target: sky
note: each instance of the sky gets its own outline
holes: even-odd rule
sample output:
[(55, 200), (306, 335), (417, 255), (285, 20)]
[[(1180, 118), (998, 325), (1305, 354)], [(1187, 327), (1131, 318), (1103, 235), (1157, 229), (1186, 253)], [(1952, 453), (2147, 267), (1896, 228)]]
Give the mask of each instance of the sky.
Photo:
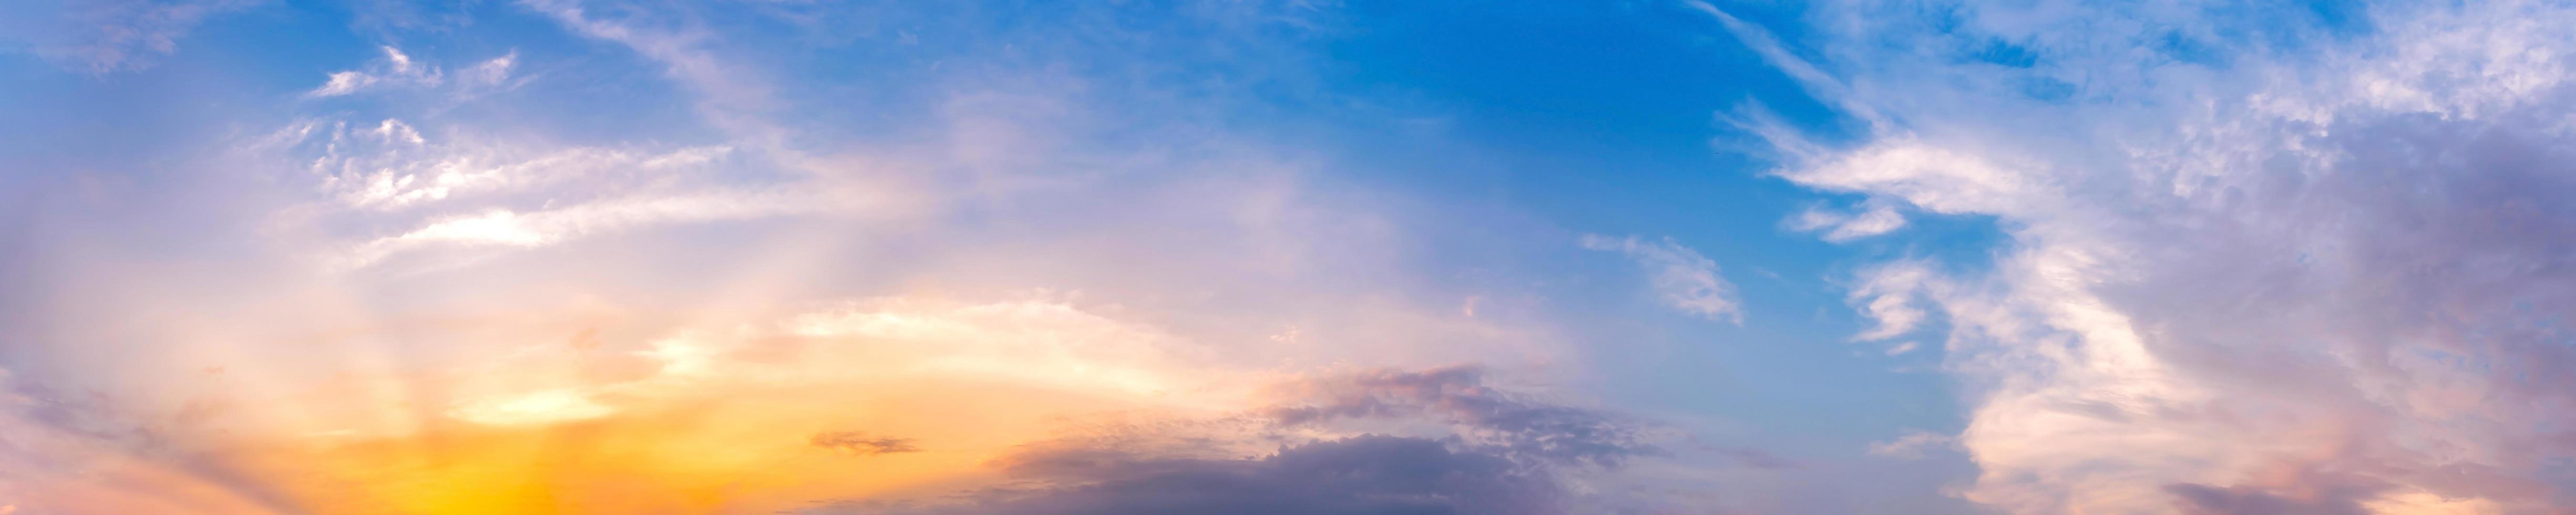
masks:
[(21, 0), (0, 4), (0, 515), (164, 513), (1443, 514), (2551, 514), (2576, 507), (2576, 194), (2576, 6), (2560, 2), (1705, 0), (1571, 2), (619, 0)]

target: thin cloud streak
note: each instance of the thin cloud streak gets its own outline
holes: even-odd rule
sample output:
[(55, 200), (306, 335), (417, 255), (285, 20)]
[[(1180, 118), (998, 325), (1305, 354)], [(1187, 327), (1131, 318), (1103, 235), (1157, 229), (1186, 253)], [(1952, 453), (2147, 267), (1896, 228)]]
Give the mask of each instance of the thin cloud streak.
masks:
[(1718, 264), (1668, 237), (1658, 241), (1643, 240), (1638, 237), (1615, 238), (1599, 235), (1586, 235), (1578, 243), (1586, 249), (1621, 253), (1632, 260), (1648, 274), (1653, 288), (1673, 308), (1696, 316), (1742, 324), (1741, 301), (1736, 297), (1734, 285), (1719, 275)]

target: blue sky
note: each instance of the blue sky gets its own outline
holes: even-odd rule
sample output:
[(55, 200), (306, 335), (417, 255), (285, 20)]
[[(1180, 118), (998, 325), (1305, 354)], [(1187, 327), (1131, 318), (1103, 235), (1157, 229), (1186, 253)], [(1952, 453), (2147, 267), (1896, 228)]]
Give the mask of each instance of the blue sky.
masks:
[(2239, 5), (2222, 2), (1126, 2), (37, 0), (0, 9), (0, 341), (1, 426), (28, 437), (0, 445), (0, 514), (183, 511), (230, 513), (523, 512), (1124, 513), (1268, 510), (1343, 513), (2543, 513), (2568, 503), (2565, 311), (2565, 131), (2574, 10), (2548, 3)]

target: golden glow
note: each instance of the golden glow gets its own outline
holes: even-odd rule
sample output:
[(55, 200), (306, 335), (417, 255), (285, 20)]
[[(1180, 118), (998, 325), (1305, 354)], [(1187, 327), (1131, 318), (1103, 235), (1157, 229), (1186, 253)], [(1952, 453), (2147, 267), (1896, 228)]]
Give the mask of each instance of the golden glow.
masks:
[[(588, 329), (572, 337), (527, 335), (515, 344), (489, 344), (441, 361), (453, 368), (385, 374), (313, 374), (239, 365), (208, 373), (196, 385), (231, 384), (232, 391), (201, 392), (205, 398), (264, 399), (267, 403), (232, 402), (188, 426), (167, 428), (198, 454), (182, 461), (109, 448), (78, 459), (119, 471), (115, 483), (37, 488), (0, 490), (25, 504), (109, 513), (133, 508), (83, 499), (97, 491), (198, 493), (187, 511), (239, 513), (304, 510), (322, 513), (682, 513), (761, 512), (886, 495), (941, 494), (992, 479), (987, 463), (1021, 445), (1051, 438), (1064, 421), (1099, 413), (1139, 410), (1204, 413), (1248, 402), (1237, 380), (1185, 366), (1186, 345), (1158, 331), (1090, 313), (1067, 303), (1042, 298), (989, 304), (885, 298), (774, 318), (726, 320), (622, 345)], [(911, 451), (869, 454), (819, 447), (814, 434), (853, 430), (910, 441)], [(519, 325), (533, 333), (557, 332), (562, 324)], [(507, 324), (467, 324), (478, 337)], [(298, 366), (349, 367), (352, 363), (303, 363)], [(342, 334), (352, 340), (387, 335)]]

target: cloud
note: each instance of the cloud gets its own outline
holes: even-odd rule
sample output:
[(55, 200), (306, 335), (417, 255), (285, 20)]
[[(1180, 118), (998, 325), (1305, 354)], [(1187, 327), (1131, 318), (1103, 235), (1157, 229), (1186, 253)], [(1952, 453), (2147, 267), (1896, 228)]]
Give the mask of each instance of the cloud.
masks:
[[(1868, 120), (1875, 129), (1889, 124), (1871, 105), (1854, 101), (1848, 86), (1807, 59), (1794, 53), (1773, 34), (1759, 26), (1742, 20), (1704, 0), (1682, 0), (1677, 3), (1683, 7), (1709, 16), (1719, 21), (1724, 30), (1762, 57), (1765, 61), (1812, 92), (1820, 99), (1833, 104), (1849, 115)], [(1789, 150), (1802, 151), (1807, 149), (1799, 148)]]
[(1819, 207), (1812, 207), (1784, 221), (1784, 227), (1798, 231), (1820, 232), (1820, 238), (1832, 242), (1844, 242), (1889, 233), (1902, 228), (1908, 223), (1903, 215), (1885, 203), (1867, 203), (1862, 211), (1854, 213), (1838, 212)]
[(535, 78), (527, 76), (514, 75), (519, 61), (518, 53), (515, 49), (503, 55), (485, 60), (468, 67), (456, 71), (454, 76), (458, 86), (458, 96), (470, 97), (492, 92), (513, 89)]
[[(1630, 460), (1662, 454), (1639, 440), (1641, 428), (1601, 412), (1544, 403), (1489, 385), (1483, 368), (1462, 366), (1419, 370), (1378, 370), (1290, 380), (1270, 387), (1268, 395), (1296, 400), (1248, 412), (1249, 418), (1231, 417), (1204, 422), (1106, 426), (1099, 433), (1030, 444), (992, 462), (1010, 480), (999, 487), (961, 492), (942, 499), (849, 501), (816, 512), (900, 514), (989, 513), (1357, 513), (1577, 513), (1599, 508), (1573, 481), (1618, 470)], [(1383, 422), (1434, 422), (1434, 429), (1411, 436), (1334, 430), (1354, 426), (1403, 429)], [(1223, 451), (1269, 441), (1286, 442), (1249, 456), (1225, 456)], [(1753, 453), (1755, 466), (1777, 466), (1767, 454)], [(1651, 499), (1621, 498), (1616, 503), (1651, 504)]]
[(1538, 402), (1485, 384), (1485, 371), (1478, 367), (1448, 367), (1418, 371), (1381, 370), (1285, 384), (1278, 388), (1304, 400), (1266, 409), (1265, 416), (1289, 426), (1326, 423), (1334, 420), (1425, 416), (1475, 430), (1478, 448), (1509, 457), (1575, 464), (1615, 465), (1628, 458), (1659, 453), (1635, 427), (1606, 413)]
[(281, 168), (304, 171), (339, 208), (377, 212), (394, 212), (461, 205), (490, 206), (487, 202), (535, 193), (562, 193), (577, 186), (598, 193), (634, 192), (653, 182), (678, 182), (673, 186), (702, 186), (720, 165), (734, 164), (734, 148), (723, 146), (598, 147), (541, 145), (479, 137), (471, 132), (453, 131), (432, 140), (410, 123), (393, 117), (371, 122), (323, 119), (302, 119), (243, 145), (266, 153), (254, 157), (272, 160)]
[(433, 218), (418, 227), (399, 234), (375, 238), (353, 246), (333, 260), (339, 269), (363, 268), (400, 254), (443, 248), (471, 248), (482, 247), (527, 248), (541, 247), (585, 237), (666, 225), (807, 215), (868, 213), (884, 206), (865, 200), (867, 193), (777, 189), (687, 195), (645, 196), (609, 199), (523, 213), (505, 209)]
[(515, 51), (474, 65), (452, 74), (438, 66), (417, 62), (411, 56), (392, 46), (382, 46), (383, 59), (369, 63), (365, 69), (340, 71), (329, 74), (325, 83), (307, 92), (304, 96), (311, 98), (344, 96), (375, 89), (394, 88), (425, 89), (445, 85), (454, 87), (458, 95), (468, 97), (498, 88), (514, 86), (511, 74), (518, 58)]
[(2296, 499), (2243, 488), (2218, 488), (2197, 484), (2184, 483), (2165, 486), (2166, 490), (2180, 498), (2183, 512), (2195, 515), (2244, 515), (2267, 514), (2292, 515), (2365, 515), (2372, 512), (2364, 509), (2354, 498), (2364, 497), (2371, 492), (2335, 492), (2322, 499)]
[(1723, 319), (1740, 324), (1742, 320), (1740, 301), (1736, 298), (1733, 285), (1718, 275), (1717, 263), (1667, 237), (1659, 241), (1648, 241), (1632, 236), (1623, 239), (1597, 235), (1585, 235), (1579, 242), (1586, 249), (1618, 252), (1626, 255), (1649, 273), (1654, 287), (1671, 306), (1684, 312), (1713, 320)]
[(815, 434), (809, 441), (814, 446), (857, 455), (871, 455), (895, 453), (919, 452), (912, 439), (875, 437), (862, 432), (848, 431), (833, 431)]
[(1284, 514), (1317, 513), (1358, 514), (1542, 514), (1563, 512), (1562, 486), (1497, 456), (1452, 450), (1434, 440), (1366, 435), (1281, 448), (1276, 454), (1253, 459), (1229, 460), (1176, 459), (1097, 462), (1054, 470), (1035, 467), (1016, 469), (1020, 477), (1035, 480), (1081, 481), (1079, 486), (983, 492), (962, 503), (935, 506), (857, 507), (817, 510), (822, 513), (939, 514), (1176, 514), (1199, 513)]
[(1868, 451), (1870, 455), (1907, 459), (1921, 459), (1927, 449), (1950, 446), (1954, 440), (1948, 435), (1917, 430), (1911, 430), (1896, 439), (1880, 442), (1874, 442), (1869, 445)]
[(331, 73), (326, 83), (307, 93), (308, 97), (322, 97), (346, 95), (381, 84), (424, 86), (437, 86), (442, 79), (442, 73), (438, 68), (418, 64), (398, 49), (386, 45), (379, 49), (387, 55), (375, 71), (343, 71)]
[(1982, 471), (1963, 497), (2016, 513), (2272, 513), (2545, 512), (2565, 509), (2553, 464), (2576, 456), (2560, 433), (2576, 403), (2557, 370), (2576, 359), (2556, 318), (2571, 307), (2564, 261), (2576, 218), (2557, 197), (2569, 189), (2564, 117), (2576, 108), (2570, 73), (2576, 38), (2544, 28), (2576, 19), (2576, 11), (2544, 2), (2377, 4), (2348, 20), (2301, 11), (2195, 2), (2043, 8), (1974, 3), (1903, 6), (1908, 12), (1949, 12), (1933, 19), (1884, 15), (1895, 3), (1862, 1), (1815, 5), (1814, 64), (1772, 56), (1792, 78), (1832, 70), (1809, 90), (1833, 104), (1866, 106), (1849, 116), (1890, 121), (1843, 143), (1778, 125), (1756, 128), (1783, 150), (1778, 176), (1808, 187), (1938, 212), (1993, 217), (2010, 239), (1987, 270), (1957, 271), (1919, 257), (1860, 268), (1850, 300), (1878, 325), (1857, 336), (1868, 341), (1909, 334), (1937, 316), (1948, 324), (1944, 367), (1970, 385), (1970, 423), (1956, 441)]
[(175, 53), (179, 42), (207, 18), (223, 13), (244, 9), (262, 3), (254, 0), (33, 0), (0, 7), (0, 41), (15, 40), (25, 44), (37, 55), (66, 67), (97, 74), (137, 70), (153, 66), (159, 58)]
[[(732, 131), (752, 145), (766, 147), (781, 144), (786, 131), (767, 118), (778, 106), (774, 86), (768, 83), (762, 73), (725, 58), (707, 48), (716, 37), (698, 28), (704, 24), (689, 20), (689, 16), (619, 8), (593, 10), (580, 0), (523, 0), (519, 3), (547, 16), (579, 35), (625, 46), (637, 54), (661, 65), (666, 75), (699, 95), (698, 112), (720, 127)], [(692, 28), (658, 30), (670, 25)]]

